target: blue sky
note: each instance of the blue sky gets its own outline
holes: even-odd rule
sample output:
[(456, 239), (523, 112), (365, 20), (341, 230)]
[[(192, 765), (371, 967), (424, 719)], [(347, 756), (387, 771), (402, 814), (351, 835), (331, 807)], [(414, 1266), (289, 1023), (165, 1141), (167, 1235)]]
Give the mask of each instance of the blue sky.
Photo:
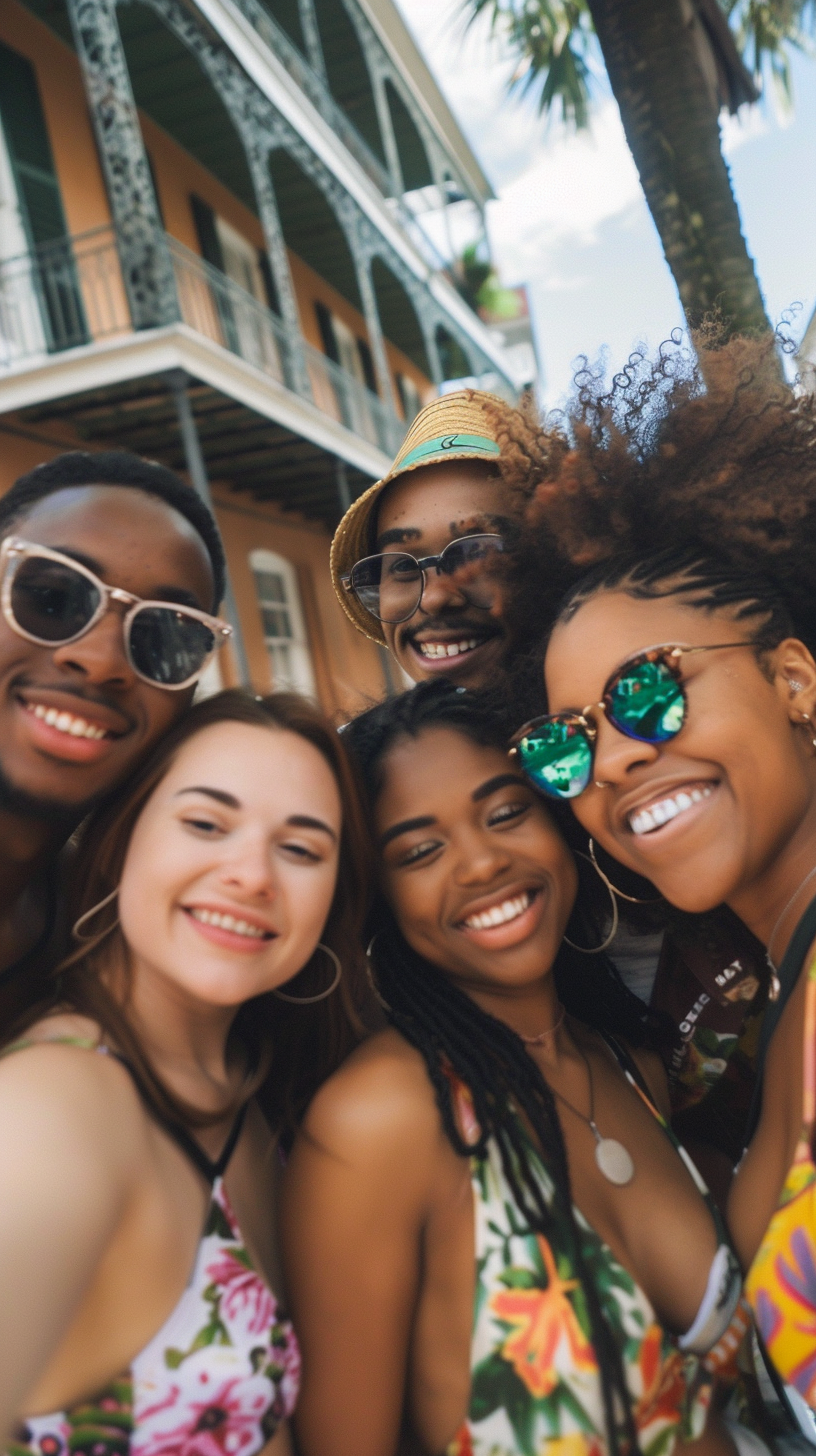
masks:
[[(615, 367), (639, 339), (655, 347), (682, 319), (681, 307), (626, 145), (616, 107), (602, 77), (597, 84), (591, 135), (570, 133), (561, 124), (538, 117), (533, 102), (507, 98), (505, 87), (510, 65), (482, 26), (464, 35), (459, 0), (398, 0), (399, 5), (498, 196), (487, 211), (493, 253), (505, 284), (528, 283), (532, 297), (546, 405), (556, 405), (569, 386), (573, 358), (584, 352), (593, 358), (605, 347)], [(775, 322), (794, 301), (803, 308), (791, 331), (799, 338), (816, 303), (816, 61), (796, 55), (792, 62), (795, 104), (792, 116), (779, 116), (770, 102), (744, 111), (740, 118), (725, 120), (724, 142), (743, 225), (769, 312)]]

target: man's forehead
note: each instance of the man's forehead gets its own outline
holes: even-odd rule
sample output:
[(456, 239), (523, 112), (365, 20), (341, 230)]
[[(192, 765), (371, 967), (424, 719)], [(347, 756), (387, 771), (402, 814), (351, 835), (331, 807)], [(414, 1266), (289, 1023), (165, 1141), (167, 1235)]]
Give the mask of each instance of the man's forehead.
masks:
[(378, 505), (375, 522), (375, 549), (381, 549), (388, 544), (430, 541), (440, 544), (472, 531), (500, 531), (507, 520), (503, 483), (500, 476), (477, 468), (473, 470), (458, 471), (429, 469), (396, 480), (386, 488)]
[[(96, 484), (62, 487), (33, 502), (10, 526), (11, 533), (40, 544), (67, 551), (107, 578), (136, 574), (144, 581), (137, 595), (145, 595), (146, 583), (154, 577), (167, 586), (175, 582), (193, 591), (197, 603), (209, 609), (212, 590), (212, 565), (204, 542), (191, 522), (168, 502), (136, 487)], [(145, 541), (150, 542), (150, 553), (145, 555)], [(125, 578), (114, 583), (129, 587)]]

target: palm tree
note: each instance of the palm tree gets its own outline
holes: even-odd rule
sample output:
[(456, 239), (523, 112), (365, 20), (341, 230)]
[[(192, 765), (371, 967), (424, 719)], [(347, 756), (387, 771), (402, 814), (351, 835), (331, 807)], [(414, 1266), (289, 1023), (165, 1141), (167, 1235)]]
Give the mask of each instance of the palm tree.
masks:
[(808, 48), (807, 32), (816, 20), (816, 0), (464, 0), (473, 17), (487, 12), (496, 31), (507, 38), (520, 63), (512, 84), (539, 91), (540, 111), (547, 112), (559, 102), (565, 119), (582, 128), (589, 124), (589, 56), (596, 37), (640, 179), (690, 326), (715, 311), (721, 315), (724, 332), (764, 332), (770, 328), (755, 270), (742, 233), (739, 213), (720, 143), (719, 113), (724, 104), (734, 113), (742, 103), (758, 101), (761, 75), (769, 69), (776, 83), (790, 95), (787, 47)]

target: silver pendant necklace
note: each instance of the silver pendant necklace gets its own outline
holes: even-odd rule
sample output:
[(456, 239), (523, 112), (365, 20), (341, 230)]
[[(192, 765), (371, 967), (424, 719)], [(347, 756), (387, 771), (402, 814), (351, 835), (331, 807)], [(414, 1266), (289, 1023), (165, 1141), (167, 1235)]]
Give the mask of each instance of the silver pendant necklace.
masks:
[(778, 930), (788, 912), (802, 890), (816, 875), (816, 866), (815, 866), (800, 883), (784, 907), (778, 918), (768, 939), (766, 951), (766, 960), (771, 973), (771, 983), (769, 991), (769, 1000), (774, 1002), (778, 999), (781, 989), (781, 985), (778, 974), (778, 969), (772, 957), (772, 948)]
[(606, 1180), (616, 1186), (627, 1186), (632, 1180), (635, 1170), (632, 1157), (624, 1145), (616, 1139), (602, 1136), (596, 1124), (594, 1116), (594, 1086), (591, 1065), (581, 1046), (578, 1047), (587, 1070), (590, 1094), (590, 1113), (589, 1118), (577, 1109), (562, 1094), (551, 1086), (552, 1093), (577, 1116), (589, 1126), (595, 1139), (595, 1160), (599, 1170)]

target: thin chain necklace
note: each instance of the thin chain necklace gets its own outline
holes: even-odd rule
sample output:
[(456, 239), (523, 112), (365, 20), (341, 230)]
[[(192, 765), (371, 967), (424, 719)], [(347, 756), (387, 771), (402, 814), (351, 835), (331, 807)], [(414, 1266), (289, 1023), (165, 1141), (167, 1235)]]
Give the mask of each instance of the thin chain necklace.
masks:
[(563, 1023), (566, 1012), (565, 1007), (561, 1006), (560, 1014), (553, 1026), (534, 1036), (528, 1036), (522, 1033), (517, 1033), (522, 1041), (528, 1045), (540, 1045), (549, 1037), (555, 1034), (560, 1028)]
[(594, 1084), (590, 1062), (580, 1044), (578, 1048), (587, 1070), (590, 1095), (590, 1116), (586, 1116), (553, 1087), (549, 1088), (559, 1100), (580, 1119), (589, 1126), (595, 1139), (595, 1161), (600, 1171), (607, 1181), (617, 1186), (626, 1186), (631, 1182), (635, 1171), (633, 1160), (625, 1146), (616, 1139), (602, 1136), (596, 1124), (594, 1114)]
[(766, 951), (766, 960), (771, 972), (771, 984), (769, 992), (769, 999), (775, 1002), (779, 997), (781, 986), (777, 967), (772, 957), (772, 947), (777, 933), (787, 913), (796, 900), (801, 891), (816, 875), (816, 866), (814, 866), (797, 887), (783, 908), (768, 939)]

